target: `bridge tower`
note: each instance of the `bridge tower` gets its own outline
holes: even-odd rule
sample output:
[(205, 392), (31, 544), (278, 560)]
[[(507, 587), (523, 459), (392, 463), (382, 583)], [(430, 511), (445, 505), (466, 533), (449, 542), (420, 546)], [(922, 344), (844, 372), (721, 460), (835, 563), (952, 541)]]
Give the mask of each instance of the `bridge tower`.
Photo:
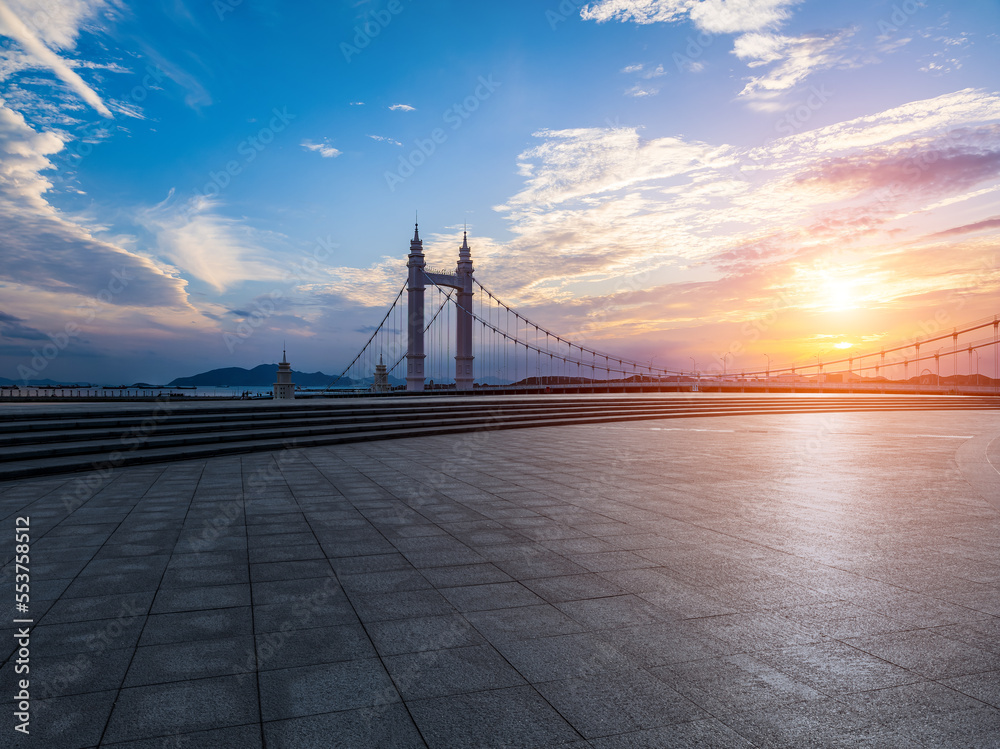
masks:
[(414, 237), (411, 241), (408, 259), (408, 330), (407, 365), (407, 391), (423, 391), (425, 382), (424, 321), (424, 291), (428, 282), (457, 291), (457, 309), (455, 372), (456, 390), (473, 390), (473, 328), (474, 270), (471, 257), (471, 250), (467, 242), (467, 232), (463, 232), (463, 243), (460, 249), (455, 274), (427, 271), (421, 242), (416, 224)]
[(408, 391), (423, 391), (425, 378), (424, 369), (424, 314), (425, 262), (423, 253), (422, 242), (419, 237), (418, 226), (415, 222), (414, 236), (410, 243), (410, 251), (408, 259), (408, 334), (406, 386)]
[(467, 242), (467, 232), (463, 231), (463, 243), (459, 251), (459, 258), (456, 270), (456, 276), (459, 284), (457, 298), (456, 341), (456, 389), (460, 391), (473, 389), (473, 327), (472, 308), (474, 296), (473, 287), (473, 267), (470, 249)]

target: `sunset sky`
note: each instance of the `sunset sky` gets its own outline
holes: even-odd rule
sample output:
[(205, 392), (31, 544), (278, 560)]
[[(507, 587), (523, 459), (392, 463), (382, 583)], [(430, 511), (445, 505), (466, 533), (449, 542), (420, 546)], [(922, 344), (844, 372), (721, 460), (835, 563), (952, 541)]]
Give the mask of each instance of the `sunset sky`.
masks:
[[(0, 0), (0, 376), (19, 381), (25, 366), (44, 379), (160, 383), (213, 368), (275, 362), (285, 341), (295, 370), (340, 373), (402, 285), (416, 210), (430, 266), (453, 266), (466, 223), (478, 279), (534, 320), (573, 339), (672, 368), (713, 361), (732, 350), (736, 369), (815, 361), (841, 343), (867, 351), (1000, 312), (1000, 5), (994, 0), (903, 2), (784, 0), (514, 0), (504, 3), (409, 0), (341, 2), (254, 0)], [(230, 339), (260, 309), (250, 336)]]

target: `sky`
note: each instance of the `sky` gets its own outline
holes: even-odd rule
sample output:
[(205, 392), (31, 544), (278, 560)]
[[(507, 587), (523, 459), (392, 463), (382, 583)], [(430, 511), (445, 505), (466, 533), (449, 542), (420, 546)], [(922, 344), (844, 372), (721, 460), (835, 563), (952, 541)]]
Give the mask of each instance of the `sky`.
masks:
[(339, 373), (357, 352), (401, 286), (416, 214), (429, 266), (452, 266), (466, 226), (479, 281), (529, 318), (578, 342), (671, 368), (727, 363), (731, 370), (809, 363), (838, 350), (872, 351), (1000, 313), (1000, 8), (995, 0), (900, 2), (785, 0), (511, 0), (505, 3), (461, 3), (444, 0), (335, 1), (215, 0), (0, 0), (0, 378), (156, 384), (215, 368), (277, 362), (284, 344), (295, 370)]

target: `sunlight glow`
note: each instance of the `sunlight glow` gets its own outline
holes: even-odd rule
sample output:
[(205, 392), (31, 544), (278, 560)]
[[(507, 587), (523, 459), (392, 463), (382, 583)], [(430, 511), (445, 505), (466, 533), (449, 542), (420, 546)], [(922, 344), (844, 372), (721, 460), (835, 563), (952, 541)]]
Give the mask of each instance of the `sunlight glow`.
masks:
[(826, 282), (826, 286), (825, 290), (827, 299), (827, 306), (834, 310), (841, 310), (856, 308), (855, 293), (855, 284), (851, 279), (837, 278), (828, 278)]
[(838, 349), (847, 349), (852, 347), (853, 345), (852, 343), (844, 341), (835, 344), (834, 347)]

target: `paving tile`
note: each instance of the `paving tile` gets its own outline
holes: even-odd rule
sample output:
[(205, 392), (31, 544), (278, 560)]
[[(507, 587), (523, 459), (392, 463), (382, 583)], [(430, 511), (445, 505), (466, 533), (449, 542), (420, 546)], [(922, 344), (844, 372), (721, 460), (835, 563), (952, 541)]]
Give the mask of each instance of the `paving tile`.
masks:
[(373, 708), (365, 708), (269, 722), (263, 725), (268, 747), (275, 749), (424, 749), (426, 745), (405, 708), (400, 704), (388, 704)]
[(848, 645), (931, 679), (938, 679), (960, 676), (989, 671), (1000, 670), (1000, 654), (994, 653), (944, 637), (926, 630), (883, 634), (844, 640)]
[(178, 734), (172, 736), (113, 743), (104, 742), (100, 745), (109, 749), (196, 749), (229, 749), (234, 746), (243, 749), (261, 749), (262, 743), (260, 725), (253, 724), (212, 730)]
[(253, 582), (253, 597), (254, 605), (283, 604), (292, 609), (328, 601), (344, 599), (344, 594), (335, 578), (330, 575), (320, 577), (313, 577), (294, 580), (259, 582)]
[(339, 580), (341, 584), (348, 593), (385, 593), (416, 590), (426, 590), (432, 587), (430, 582), (417, 570), (411, 569), (390, 570), (357, 574), (339, 574)]
[(825, 695), (751, 656), (742, 654), (731, 656), (691, 661), (650, 669), (652, 673), (697, 705), (718, 718), (734, 713), (750, 711), (768, 710), (778, 705), (822, 699)]
[(431, 749), (445, 749), (453, 747), (479, 747), (485, 749), (496, 747), (544, 747), (572, 741), (580, 737), (559, 714), (535, 691), (528, 686), (449, 696), (412, 702), (408, 705), (414, 720)]
[(547, 602), (552, 603), (613, 596), (622, 594), (622, 589), (596, 574), (584, 574), (539, 578), (524, 581), (524, 585)]
[(511, 581), (511, 577), (493, 564), (483, 563), (448, 567), (427, 568), (421, 571), (423, 575), (435, 588), (454, 587), (492, 583), (507, 582)]
[(133, 654), (132, 648), (67, 653), (59, 655), (48, 655), (44, 649), (31, 654), (28, 674), (17, 674), (15, 668), (17, 664), (13, 661), (7, 662), (0, 671), (0, 688), (12, 697), (17, 693), (19, 680), (26, 678), (30, 680), (32, 698), (36, 701), (76, 694), (118, 689), (121, 685)]
[(153, 614), (225, 608), (250, 605), (250, 586), (246, 584), (236, 585), (203, 586), (166, 589), (159, 589), (151, 610)]
[(1000, 709), (1000, 671), (990, 671), (966, 676), (942, 680), (942, 684), (980, 701), (995, 708)]
[(894, 735), (893, 731), (837, 700), (823, 699), (775, 707), (769, 710), (740, 713), (727, 717), (725, 722), (731, 729), (757, 746), (778, 747), (799, 747), (810, 746), (850, 749), (854, 747), (877, 749), (884, 747), (904, 748), (913, 745), (913, 738)]
[(582, 632), (584, 627), (551, 605), (545, 605), (519, 607), (466, 613), (465, 617), (476, 629), (492, 642), (523, 639)]
[(603, 640), (590, 633), (581, 633), (531, 639), (499, 642), (495, 645), (513, 666), (532, 683), (574, 677), (583, 677), (606, 672), (631, 669), (634, 665), (625, 655)]
[(243, 607), (223, 608), (160, 614), (155, 614), (148, 617), (139, 642), (140, 646), (158, 645), (253, 634), (252, 611), (248, 605)]
[(466, 612), (536, 605), (544, 601), (518, 582), (505, 582), (447, 588), (441, 589), (441, 594), (459, 611)]
[(44, 624), (55, 624), (93, 620), (145, 615), (149, 611), (155, 594), (154, 590), (140, 593), (116, 594), (79, 598), (61, 598), (51, 605), (44, 617)]
[(379, 659), (371, 658), (266, 671), (260, 673), (260, 702), (264, 721), (270, 721), (388, 704), (400, 701), (399, 694)]
[(617, 627), (652, 624), (663, 620), (663, 615), (655, 606), (637, 596), (631, 595), (619, 595), (592, 599), (567, 601), (553, 604), (559, 609), (588, 629), (605, 629)]
[(317, 559), (286, 561), (277, 561), (264, 563), (252, 564), (250, 568), (250, 574), (253, 582), (281, 581), (330, 576), (331, 570), (329, 562), (325, 558)]
[(539, 691), (573, 727), (588, 739), (647, 729), (709, 717), (706, 712), (645, 670), (637, 669), (596, 674), (577, 678), (551, 681), (535, 685)]
[(689, 621), (669, 621), (633, 627), (618, 627), (594, 632), (598, 636), (608, 642), (642, 666), (649, 667), (716, 657), (736, 652), (736, 648), (708, 634)]
[(108, 743), (151, 738), (254, 723), (260, 720), (255, 679), (235, 676), (222, 677), (123, 689), (119, 694), (104, 739)]
[(351, 596), (351, 601), (356, 608), (358, 616), (365, 622), (372, 622), (451, 614), (455, 612), (454, 608), (437, 590), (419, 590), (388, 593), (356, 593)]
[(832, 695), (898, 686), (923, 680), (919, 675), (839, 642), (826, 642), (759, 652), (755, 654), (758, 659), (774, 668), (787, 674), (797, 681), (828, 695)]
[(164, 574), (160, 585), (160, 589), (199, 587), (238, 584), (245, 584), (250, 582), (250, 577), (246, 564), (240, 564), (227, 567), (207, 568), (188, 568), (167, 570)]
[(709, 718), (638, 731), (617, 734), (609, 737), (592, 739), (589, 743), (593, 749), (662, 749), (666, 747), (673, 749), (749, 749), (755, 746), (718, 720)]
[(141, 615), (109, 619), (93, 620), (48, 625), (43, 623), (31, 629), (31, 649), (34, 654), (51, 656), (81, 653), (98, 654), (106, 650), (115, 650), (134, 647), (140, 635), (145, 618)]
[(68, 747), (88, 747), (97, 745), (116, 700), (117, 691), (109, 690), (33, 701), (31, 706), (30, 741), (19, 741), (20, 734), (14, 734), (12, 725), (5, 733), (4, 746)]
[[(260, 671), (375, 657), (376, 653), (364, 629), (358, 624), (280, 630), (256, 635), (257, 667)], [(323, 617), (317, 617), (317, 624), (324, 623)]]
[(255, 671), (256, 663), (252, 638), (248, 636), (236, 636), (216, 639), (169, 643), (164, 645), (151, 645), (137, 648), (123, 686), (131, 687), (231, 675)]
[(462, 616), (455, 614), (442, 616), (420, 617), (366, 623), (366, 629), (381, 656), (387, 656), (483, 644), (485, 640), (471, 624)]
[(452, 648), (384, 657), (383, 661), (403, 699), (406, 701), (522, 685), (526, 683), (519, 673), (489, 645)]

